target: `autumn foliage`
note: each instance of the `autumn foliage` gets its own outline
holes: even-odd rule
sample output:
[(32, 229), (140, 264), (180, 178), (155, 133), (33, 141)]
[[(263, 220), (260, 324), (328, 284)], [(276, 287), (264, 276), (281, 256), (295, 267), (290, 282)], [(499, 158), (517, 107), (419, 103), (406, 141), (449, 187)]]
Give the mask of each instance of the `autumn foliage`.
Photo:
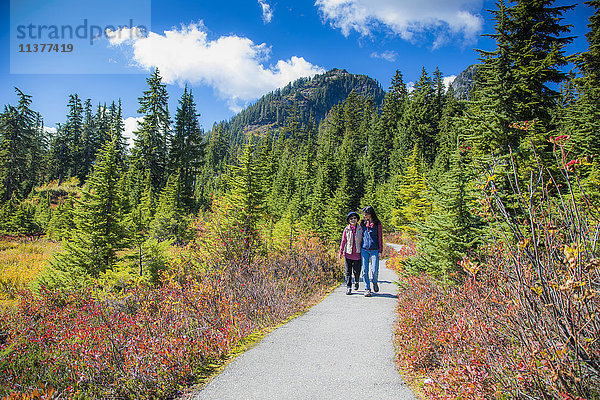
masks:
[(599, 260), (597, 254), (598, 226), (598, 212), (587, 200), (577, 176), (573, 172), (561, 144), (555, 150), (559, 167), (553, 171), (542, 167), (531, 173), (530, 183), (521, 189), (518, 182), (512, 182), (515, 191), (508, 205), (495, 188), (497, 177), (490, 179), (483, 185), (482, 204), (486, 204), (492, 242), (471, 257), (465, 257), (458, 263), (466, 279), (459, 285), (444, 285), (426, 274), (412, 276), (405, 273), (402, 261), (410, 255), (410, 243), (404, 243), (403, 254), (394, 255), (388, 264), (399, 272), (398, 319), (395, 335), (398, 367), (425, 398), (442, 399), (521, 398), (526, 399), (597, 399), (600, 395), (600, 314)]
[[(195, 225), (198, 237), (174, 256), (168, 270), (162, 271), (159, 285), (131, 284), (117, 290), (98, 287), (67, 293), (42, 289), (39, 294), (22, 290), (17, 305), (2, 312), (0, 326), (0, 395), (9, 398), (26, 398), (34, 393), (63, 398), (161, 398), (176, 395), (182, 388), (199, 381), (238, 344), (256, 330), (275, 324), (306, 308), (317, 296), (339, 281), (340, 268), (319, 241), (309, 236), (296, 237), (291, 247), (264, 254), (250, 236), (236, 228), (215, 230), (214, 221), (198, 220)], [(215, 240), (207, 248), (207, 236)]]

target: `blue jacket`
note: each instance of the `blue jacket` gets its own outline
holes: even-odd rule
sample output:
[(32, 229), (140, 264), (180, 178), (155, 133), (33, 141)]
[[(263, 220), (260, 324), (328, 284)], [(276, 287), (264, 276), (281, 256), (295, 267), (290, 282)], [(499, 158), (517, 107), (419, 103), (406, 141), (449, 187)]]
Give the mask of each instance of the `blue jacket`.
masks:
[(363, 234), (362, 248), (369, 250), (383, 250), (382, 240), (383, 242), (382, 233), (382, 227), (380, 223), (370, 227), (362, 224)]

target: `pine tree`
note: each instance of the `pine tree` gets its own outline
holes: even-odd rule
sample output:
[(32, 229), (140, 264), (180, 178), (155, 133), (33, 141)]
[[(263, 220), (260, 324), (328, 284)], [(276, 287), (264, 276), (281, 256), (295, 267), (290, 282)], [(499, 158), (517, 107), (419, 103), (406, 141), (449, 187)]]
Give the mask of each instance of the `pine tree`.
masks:
[(447, 92), (443, 103), (443, 107), (439, 124), (439, 128), (437, 141), (439, 146), (434, 163), (433, 172), (434, 177), (439, 176), (450, 169), (450, 159), (453, 152), (457, 150), (458, 146), (458, 129), (457, 125), (464, 112), (465, 106), (465, 102), (457, 99), (454, 95), (454, 91), (451, 86)]
[(600, 65), (600, 0), (585, 2), (596, 11), (590, 16), (588, 25), (589, 31), (586, 35), (588, 43), (588, 50), (580, 55), (576, 60), (581, 76), (574, 80), (578, 95), (575, 101), (567, 107), (565, 119), (566, 127), (563, 133), (571, 136), (570, 142), (574, 147), (574, 157), (589, 158), (600, 156), (600, 73), (598, 69)]
[(174, 134), (172, 140), (169, 157), (170, 169), (173, 173), (179, 176), (181, 203), (186, 210), (191, 211), (196, 209), (196, 203), (194, 199), (195, 185), (203, 161), (205, 145), (202, 136), (202, 132), (199, 126), (193, 96), (186, 86), (180, 101), (175, 120)]
[(256, 162), (253, 158), (254, 146), (249, 144), (244, 150), (239, 160), (239, 164), (235, 166), (230, 166), (230, 173), (228, 181), (230, 190), (226, 195), (226, 201), (231, 206), (234, 211), (237, 223), (249, 237), (255, 237), (256, 225), (257, 221), (262, 217), (265, 206), (265, 198), (264, 183), (266, 178), (261, 170), (257, 166)]
[[(547, 154), (551, 152), (549, 136), (556, 129), (552, 114), (560, 94), (548, 84), (560, 84), (568, 76), (560, 69), (568, 62), (564, 52), (565, 45), (571, 41), (572, 37), (562, 37), (570, 28), (560, 24), (560, 16), (572, 6), (550, 7), (554, 0), (543, 0), (527, 1), (517, 1), (512, 7), (507, 7), (502, 0), (498, 2), (498, 9), (494, 11), (495, 33), (490, 35), (496, 42), (496, 49), (490, 52), (480, 51), (483, 63), (477, 74), (477, 90), (466, 114), (468, 118), (464, 125), (465, 139), (469, 141), (475, 153), (486, 157), (492, 152), (498, 155), (507, 155), (510, 147), (521, 160), (531, 163), (531, 140), (538, 149), (538, 154)], [(512, 124), (535, 120), (534, 129), (524, 130)]]
[(451, 154), (449, 171), (442, 178), (441, 185), (437, 188), (432, 210), (425, 220), (417, 224), (417, 229), (419, 233), (419, 241), (417, 245), (418, 256), (407, 261), (408, 267), (414, 271), (426, 271), (431, 275), (446, 282), (460, 281), (460, 268), (458, 262), (474, 250), (480, 237), (477, 219), (468, 211), (474, 200), (474, 196), (470, 193), (469, 185), (473, 178), (469, 175), (471, 170), (468, 166), (467, 153), (463, 150), (456, 150)]
[(173, 240), (180, 245), (189, 239), (190, 231), (188, 230), (191, 220), (186, 216), (181, 194), (182, 190), (179, 175), (171, 175), (168, 180), (167, 184), (160, 194), (154, 218), (150, 225), (150, 231), (153, 237), (160, 241)]
[(120, 195), (118, 188), (121, 171), (118, 165), (117, 142), (115, 138), (103, 146), (99, 152), (91, 175), (85, 188), (81, 199), (77, 201), (75, 222), (76, 228), (71, 239), (65, 243), (65, 252), (56, 256), (53, 262), (54, 267), (68, 275), (84, 273), (96, 278), (101, 273), (113, 267), (117, 261), (117, 252), (124, 247), (125, 229), (122, 223), (124, 215), (123, 210), (124, 199)]
[(139, 99), (140, 107), (138, 112), (145, 115), (139, 125), (139, 129), (135, 132), (134, 147), (132, 151), (132, 158), (138, 159), (138, 164), (144, 171), (148, 170), (150, 173), (152, 185), (156, 192), (160, 191), (165, 185), (167, 175), (168, 147), (170, 140), (170, 120), (168, 108), (168, 94), (158, 69), (155, 69), (147, 81), (149, 87)]
[(434, 104), (435, 94), (432, 82), (424, 67), (419, 80), (415, 85), (415, 89), (410, 96), (410, 100), (406, 106), (399, 127), (399, 131), (394, 146), (394, 169), (402, 171), (403, 161), (410, 157), (414, 147), (416, 146), (426, 166), (431, 167), (433, 163), (437, 149), (437, 140), (436, 142), (438, 121), (436, 119)]
[(223, 171), (227, 162), (230, 151), (229, 148), (229, 140), (226, 129), (225, 124), (221, 123), (219, 124), (215, 124), (212, 129), (209, 136), (206, 152), (206, 165), (214, 171)]
[(75, 221), (74, 204), (74, 200), (72, 196), (67, 196), (66, 198), (62, 199), (54, 210), (50, 219), (47, 232), (49, 236), (56, 240), (69, 239), (72, 235), (76, 228)]
[(32, 152), (36, 147), (36, 123), (39, 119), (36, 113), (30, 109), (31, 95), (26, 95), (15, 87), (19, 100), (17, 106), (6, 105), (0, 117), (0, 130), (2, 134), (0, 138), (0, 202), (8, 201), (15, 193), (19, 199), (26, 197), (38, 178), (31, 175), (31, 170), (35, 171), (37, 160), (32, 159)]
[(399, 177), (400, 184), (396, 193), (398, 208), (393, 211), (392, 224), (398, 228), (414, 231), (414, 225), (424, 221), (431, 209), (431, 203), (428, 198), (428, 186), (423, 174), (419, 155), (418, 148), (415, 144), (412, 154), (405, 162), (407, 166), (405, 174)]

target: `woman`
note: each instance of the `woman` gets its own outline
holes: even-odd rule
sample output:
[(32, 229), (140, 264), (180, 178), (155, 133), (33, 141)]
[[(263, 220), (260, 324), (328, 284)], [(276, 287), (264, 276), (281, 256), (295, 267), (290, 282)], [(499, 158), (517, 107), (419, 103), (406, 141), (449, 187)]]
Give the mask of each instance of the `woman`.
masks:
[[(372, 206), (367, 206), (362, 210), (364, 219), (361, 222), (363, 233), (361, 254), (363, 270), (363, 279), (365, 283), (365, 297), (372, 297), (370, 283), (372, 283), (374, 292), (379, 292), (378, 282), (379, 264), (379, 259), (383, 246), (383, 241), (382, 226)], [(371, 277), (368, 276), (370, 271)]]
[(350, 295), (352, 291), (352, 276), (354, 273), (355, 289), (356, 291), (358, 288), (361, 269), (361, 254), (362, 232), (362, 227), (358, 224), (359, 218), (359, 214), (353, 211), (347, 215), (347, 221), (348, 225), (344, 228), (340, 245), (339, 253), (339, 257), (345, 256), (345, 280), (347, 288), (346, 294)]

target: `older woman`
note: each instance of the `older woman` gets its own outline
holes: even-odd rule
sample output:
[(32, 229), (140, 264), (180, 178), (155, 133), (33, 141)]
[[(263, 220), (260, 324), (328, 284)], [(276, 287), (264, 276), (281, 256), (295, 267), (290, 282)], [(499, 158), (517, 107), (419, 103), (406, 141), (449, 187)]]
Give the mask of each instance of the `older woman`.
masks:
[(361, 252), (362, 236), (363, 232), (361, 227), (358, 223), (359, 219), (359, 214), (353, 211), (347, 215), (348, 225), (344, 228), (340, 245), (339, 253), (339, 257), (345, 256), (345, 280), (347, 287), (346, 295), (350, 295), (352, 291), (352, 275), (354, 272), (354, 287), (356, 291), (358, 288), (361, 269)]

